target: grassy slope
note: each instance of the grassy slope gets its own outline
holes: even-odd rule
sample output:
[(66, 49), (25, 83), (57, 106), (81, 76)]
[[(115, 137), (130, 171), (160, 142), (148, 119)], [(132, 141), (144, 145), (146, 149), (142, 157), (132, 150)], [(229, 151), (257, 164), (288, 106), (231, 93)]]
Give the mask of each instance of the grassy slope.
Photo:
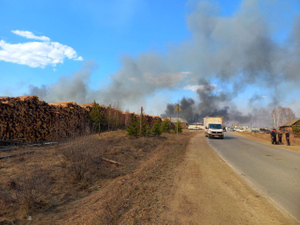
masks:
[[(0, 221), (4, 221), (24, 224), (27, 223), (25, 219), (30, 215), (34, 224), (95, 224), (99, 223), (110, 224), (125, 224), (137, 222), (142, 223), (154, 223), (161, 222), (159, 216), (164, 208), (164, 200), (169, 196), (164, 187), (172, 185), (172, 169), (181, 161), (188, 141), (194, 134), (188, 133), (179, 136), (178, 140), (174, 134), (164, 134), (160, 137), (156, 137), (133, 139), (127, 137), (124, 131), (106, 132), (100, 136), (93, 135), (66, 142), (53, 147), (35, 149), (35, 154), (6, 160), (1, 162), (0, 171), (0, 212)], [(119, 167), (101, 160), (101, 156), (125, 164)]]

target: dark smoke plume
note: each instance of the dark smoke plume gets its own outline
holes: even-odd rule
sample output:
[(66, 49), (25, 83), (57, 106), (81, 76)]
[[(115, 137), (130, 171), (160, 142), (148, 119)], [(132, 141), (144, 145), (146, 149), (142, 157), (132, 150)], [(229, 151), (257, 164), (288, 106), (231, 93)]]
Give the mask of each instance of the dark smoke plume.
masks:
[[(188, 120), (189, 121), (193, 121), (195, 116), (194, 110), (195, 102), (192, 98), (182, 98), (182, 99), (179, 103), (182, 110), (180, 113), (181, 118), (184, 118)], [(161, 114), (161, 117), (173, 117), (177, 116), (177, 112), (174, 111), (175, 108), (177, 104), (167, 104), (167, 107), (164, 114)]]
[[(179, 103), (182, 109), (182, 112), (180, 112), (180, 117), (186, 119), (189, 123), (196, 122), (203, 122), (203, 118), (208, 116), (209, 117), (223, 116), (224, 121), (236, 123), (236, 122), (245, 123), (250, 122), (252, 115), (244, 115), (236, 109), (226, 106), (230, 101), (232, 93), (225, 94), (224, 92), (219, 92), (216, 90), (216, 86), (209, 84), (206, 80), (202, 79), (199, 83), (199, 88), (197, 89), (197, 93), (199, 98), (199, 102), (197, 103), (191, 98), (188, 99), (184, 98)], [(162, 117), (176, 116), (174, 112), (175, 104), (168, 104), (167, 108), (164, 114), (161, 114)], [(230, 104), (233, 105), (233, 103)]]

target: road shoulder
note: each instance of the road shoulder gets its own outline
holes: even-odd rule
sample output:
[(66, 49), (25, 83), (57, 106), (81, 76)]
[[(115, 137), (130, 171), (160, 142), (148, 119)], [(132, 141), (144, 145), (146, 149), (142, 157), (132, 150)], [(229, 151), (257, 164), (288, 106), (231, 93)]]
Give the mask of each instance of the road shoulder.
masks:
[[(265, 134), (254, 134), (242, 132), (233, 132), (233, 134), (235, 134), (251, 140), (253, 140), (264, 144), (278, 148), (279, 148), (292, 151), (299, 152), (300, 154), (300, 147), (299, 145), (295, 145), (292, 139), (292, 143), (291, 146), (287, 146), (286, 144), (282, 145), (275, 145), (271, 144), (271, 139), (270, 141), (269, 135)], [(259, 135), (263, 135), (264, 136), (259, 136)], [(266, 137), (267, 135), (267, 139)], [(285, 141), (284, 142), (285, 144)]]
[(215, 152), (208, 144), (203, 132), (191, 139), (189, 146), (188, 145), (184, 161), (175, 171), (175, 185), (176, 189), (165, 216), (171, 224), (294, 224), (291, 218), (276, 208), (268, 199), (252, 189), (247, 182), (232, 170)]

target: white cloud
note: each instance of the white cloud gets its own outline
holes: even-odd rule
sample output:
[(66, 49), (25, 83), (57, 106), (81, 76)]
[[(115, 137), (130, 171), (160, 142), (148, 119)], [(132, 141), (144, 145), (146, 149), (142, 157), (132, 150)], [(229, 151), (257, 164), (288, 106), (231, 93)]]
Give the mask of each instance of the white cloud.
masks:
[(79, 61), (83, 61), (83, 57), (80, 56), (76, 58), (73, 60)]
[(11, 32), (24, 37), (31, 39), (40, 40), (44, 42), (28, 42), (24, 43), (12, 44), (8, 43), (3, 40), (0, 40), (0, 60), (29, 66), (34, 68), (39, 67), (43, 68), (49, 65), (55, 66), (59, 63), (63, 63), (65, 58), (81, 61), (84, 59), (80, 56), (78, 56), (76, 52), (73, 48), (66, 45), (61, 44), (57, 42), (50, 42), (50, 38), (43, 36), (35, 36), (32, 32), (28, 31), (21, 31), (15, 30)]
[(13, 33), (20, 36), (30, 39), (38, 40), (43, 41), (50, 41), (50, 38), (49, 38), (45, 36), (37, 36), (32, 33), (33, 32), (27, 31), (13, 30), (12, 33)]

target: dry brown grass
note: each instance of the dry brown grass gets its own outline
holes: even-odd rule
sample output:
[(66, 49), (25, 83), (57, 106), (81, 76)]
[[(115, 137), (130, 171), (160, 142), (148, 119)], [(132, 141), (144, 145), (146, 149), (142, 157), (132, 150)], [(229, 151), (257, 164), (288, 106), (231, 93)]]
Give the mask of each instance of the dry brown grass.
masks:
[(169, 135), (164, 135), (165, 142), (156, 149), (153, 156), (144, 163), (131, 175), (119, 180), (118, 184), (114, 184), (111, 190), (110, 195), (106, 202), (103, 206), (103, 210), (98, 213), (98, 219), (90, 221), (92, 225), (94, 223), (103, 224), (162, 224), (163, 222), (160, 216), (167, 206), (165, 201), (170, 193), (167, 192), (173, 184), (173, 173), (174, 169), (183, 159), (188, 142), (192, 135), (186, 136), (181, 135), (179, 139), (177, 140), (175, 135)]
[[(170, 169), (178, 163), (191, 136), (186, 134), (180, 135), (178, 141), (175, 134), (165, 134), (160, 137), (153, 137), (134, 139), (127, 137), (124, 131), (107, 132), (100, 135), (92, 135), (62, 142), (55, 146), (33, 148), (36, 154), (2, 160), (0, 166), (0, 223), (15, 224), (24, 224), (28, 223), (39, 224), (82, 224), (78, 217), (77, 209), (86, 210), (88, 203), (83, 203), (87, 198), (95, 199), (95, 195), (100, 193), (104, 194), (96, 213), (86, 213), (87, 221), (106, 224), (127, 223), (154, 221), (162, 208), (157, 204), (165, 193), (159, 193), (159, 185), (166, 185), (166, 179), (171, 179), (170, 174), (166, 175)], [(117, 166), (104, 161), (100, 158), (103, 157), (120, 162), (125, 166)], [(27, 221), (28, 216), (32, 216), (33, 220)], [(29, 149), (21, 149), (24, 151)]]

